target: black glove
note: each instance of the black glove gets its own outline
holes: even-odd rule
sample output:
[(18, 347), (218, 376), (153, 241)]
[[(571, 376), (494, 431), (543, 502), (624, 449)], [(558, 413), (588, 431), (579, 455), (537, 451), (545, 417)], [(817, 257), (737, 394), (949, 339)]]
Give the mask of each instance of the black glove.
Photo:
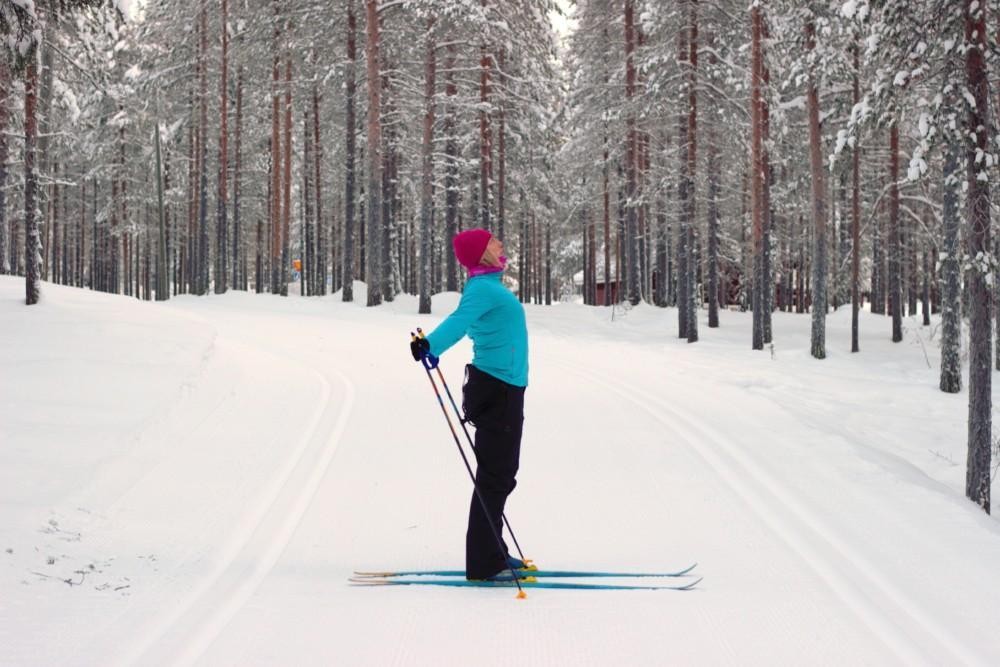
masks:
[(415, 361), (421, 361), (423, 357), (430, 354), (430, 345), (426, 338), (420, 337), (414, 337), (410, 344), (411, 353)]

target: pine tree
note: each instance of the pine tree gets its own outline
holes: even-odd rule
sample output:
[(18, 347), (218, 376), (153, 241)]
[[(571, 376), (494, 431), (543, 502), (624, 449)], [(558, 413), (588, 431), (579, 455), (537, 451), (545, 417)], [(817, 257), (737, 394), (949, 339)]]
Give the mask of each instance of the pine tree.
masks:
[(353, 282), (355, 274), (354, 246), (355, 232), (356, 125), (356, 38), (357, 32), (354, 0), (348, 0), (348, 10), (346, 48), (347, 57), (345, 71), (346, 85), (345, 110), (345, 182), (344, 205), (345, 212), (343, 244), (342, 279), (342, 300), (346, 302), (353, 301)]
[(225, 293), (227, 289), (227, 278), (229, 265), (228, 252), (228, 194), (227, 190), (228, 180), (227, 164), (228, 152), (228, 68), (229, 64), (228, 39), (228, 0), (221, 0), (221, 56), (219, 153), (216, 235), (215, 294)]
[[(851, 290), (852, 312), (852, 338), (851, 349), (852, 353), (860, 352), (859, 337), (859, 313), (861, 308), (860, 299), (860, 264), (861, 257), (860, 220), (861, 216), (860, 207), (861, 192), (860, 181), (860, 147), (856, 139), (851, 149), (852, 165), (851, 173), (852, 183), (851, 228)], [(860, 102), (859, 65), (859, 47), (855, 39), (851, 47), (853, 58), (852, 87), (852, 101), (855, 108)]]
[(7, 163), (9, 152), (9, 143), (7, 135), (7, 130), (10, 116), (12, 79), (11, 70), (5, 59), (0, 59), (0, 275), (12, 273), (11, 251), (15, 251), (14, 235), (11, 230), (14, 224), (8, 215), (6, 186), (7, 182)]
[(366, 53), (368, 98), (367, 147), (366, 154), (368, 159), (366, 249), (367, 260), (366, 277), (368, 291), (367, 306), (377, 306), (383, 301), (382, 289), (386, 268), (382, 262), (381, 242), (382, 230), (380, 225), (382, 180), (381, 101), (381, 80), (379, 53), (379, 20), (377, 10), (377, 0), (366, 0)]
[[(627, 152), (625, 161), (626, 181), (626, 253), (628, 269), (627, 280), (627, 298), (632, 305), (638, 304), (641, 298), (638, 258), (638, 200), (638, 138), (637, 123), (634, 110), (629, 108), (627, 120)], [(631, 103), (636, 96), (636, 75), (635, 52), (636, 47), (635, 0), (625, 0), (624, 10), (626, 74), (626, 101)]]
[(26, 305), (37, 304), (40, 298), (41, 264), (41, 243), (37, 205), (38, 175), (36, 168), (36, 152), (38, 128), (37, 117), (38, 88), (39, 84), (37, 54), (36, 48), (33, 59), (27, 63), (25, 74), (25, 97), (24, 106), (25, 128), (25, 147), (24, 151), (25, 179), (24, 197), (25, 203), (25, 255)]
[(765, 280), (764, 253), (764, 223), (766, 203), (764, 199), (765, 175), (763, 136), (763, 44), (763, 8), (756, 2), (750, 7), (751, 35), (751, 146), (750, 179), (752, 228), (753, 232), (753, 272), (752, 285), (753, 305), (752, 349), (764, 349), (764, 310), (767, 302), (763, 292), (768, 288)]
[(986, 41), (985, 6), (975, 0), (964, 0), (963, 9), (965, 28), (965, 82), (971, 99), (968, 103), (967, 131), (972, 139), (966, 147), (966, 162), (968, 185), (967, 203), (969, 228), (967, 237), (968, 249), (973, 265), (970, 275), (970, 322), (968, 451), (966, 495), (988, 514), (990, 510), (991, 475), (990, 464), (992, 442), (991, 433), (992, 410), (991, 389), (992, 366), (991, 342), (992, 295), (988, 284), (995, 279), (990, 227), (990, 192), (986, 161), (981, 158), (990, 148), (992, 141), (992, 126), (989, 114), (989, 87), (986, 59), (987, 45)]
[(435, 55), (436, 45), (434, 33), (435, 23), (434, 17), (427, 19), (425, 75), (425, 88), (424, 95), (426, 108), (424, 119), (422, 162), (422, 190), (420, 235), (419, 302), (418, 313), (431, 313), (430, 275), (431, 271), (430, 261), (432, 240), (433, 172), (434, 164), (433, 157), (436, 61)]
[[(807, 97), (809, 124), (814, 236), (813, 265), (813, 285), (811, 347), (812, 356), (823, 360), (826, 356), (826, 341), (825, 322), (827, 307), (826, 191), (824, 181), (824, 171), (821, 145), (818, 86), (815, 72), (810, 72)], [(815, 52), (816, 44), (816, 32), (814, 18), (810, 16), (805, 20), (806, 50), (811, 54)]]

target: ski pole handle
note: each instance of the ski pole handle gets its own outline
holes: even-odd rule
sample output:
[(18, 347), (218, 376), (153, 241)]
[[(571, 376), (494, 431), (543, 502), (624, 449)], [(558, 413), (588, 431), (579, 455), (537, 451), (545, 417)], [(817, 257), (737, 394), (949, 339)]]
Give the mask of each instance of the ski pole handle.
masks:
[(429, 344), (423, 334), (422, 330), (418, 328), (419, 336), (411, 332), (411, 345), (410, 343), (411, 353), (416, 361), (420, 361), (425, 368), (429, 371), (438, 367), (439, 359), (438, 357), (430, 353)]

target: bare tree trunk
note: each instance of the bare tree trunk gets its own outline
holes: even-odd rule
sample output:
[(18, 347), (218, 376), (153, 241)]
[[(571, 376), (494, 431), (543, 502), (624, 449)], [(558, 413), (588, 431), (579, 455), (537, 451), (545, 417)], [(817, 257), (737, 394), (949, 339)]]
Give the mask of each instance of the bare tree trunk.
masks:
[(931, 305), (930, 302), (930, 262), (928, 249), (924, 248), (922, 255), (922, 277), (923, 277), (921, 289), (922, 326), (930, 326)]
[(697, 16), (698, 0), (689, 0), (689, 24), (687, 40), (689, 49), (688, 66), (688, 90), (687, 157), (686, 161), (684, 213), (687, 239), (687, 285), (688, 292), (684, 307), (688, 310), (687, 323), (687, 339), (689, 343), (698, 342), (698, 333), (697, 308), (699, 299), (698, 294), (698, 254), (695, 250), (697, 158), (697, 75), (698, 21)]
[[(315, 204), (314, 208), (317, 237), (316, 264), (314, 271), (314, 294), (325, 295), (327, 279), (326, 259), (327, 255), (325, 226), (322, 213), (322, 189), (321, 185), (322, 173), (321, 168), (323, 153), (322, 149), (319, 110), (320, 112), (320, 97), (317, 85), (314, 80), (312, 92), (313, 136), (314, 186)], [(312, 52), (315, 60), (315, 51)]]
[(313, 279), (315, 257), (313, 208), (311, 173), (310, 165), (312, 160), (311, 129), (311, 111), (308, 104), (303, 114), (303, 131), (302, 186), (301, 196), (302, 196), (301, 247), (300, 295), (315, 295)]
[(522, 187), (520, 200), (521, 202), (521, 232), (520, 237), (521, 241), (519, 249), (520, 255), (517, 265), (517, 298), (522, 303), (528, 303), (528, 215), (527, 206), (524, 200), (524, 190)]
[[(761, 291), (761, 310), (764, 344), (770, 344), (773, 339), (772, 317), (775, 295), (773, 276), (771, 250), (773, 220), (771, 201), (771, 192), (773, 176), (769, 150), (770, 136), (770, 108), (769, 104), (770, 74), (766, 59), (762, 57), (761, 74), (764, 93), (761, 97), (761, 128), (763, 139), (761, 155), (762, 193), (762, 226)], [(764, 46), (770, 41), (770, 31), (766, 19), (762, 17), (761, 31)]]
[(903, 305), (902, 296), (901, 256), (902, 252), (900, 239), (899, 218), (899, 207), (900, 203), (898, 183), (899, 177), (899, 144), (898, 121), (893, 120), (890, 130), (890, 140), (889, 171), (890, 185), (889, 276), (889, 302), (892, 318), (892, 342), (899, 342), (903, 340), (902, 329), (902, 311)]
[[(828, 217), (828, 227), (830, 231), (831, 243), (836, 244), (836, 248), (830, 251), (831, 254), (835, 253), (835, 259), (831, 261), (831, 278), (834, 292), (830, 299), (833, 310), (837, 311), (840, 307), (849, 303), (849, 278), (848, 259), (850, 252), (850, 236), (848, 194), (849, 171), (841, 166), (837, 179), (837, 200), (831, 203), (831, 211)], [(830, 195), (834, 194), (831, 188)]]
[(994, 277), (992, 267), (983, 264), (978, 258), (991, 256), (989, 179), (979, 171), (988, 168), (978, 157), (987, 152), (992, 142), (989, 108), (989, 86), (986, 59), (985, 6), (975, 0), (965, 0), (965, 65), (967, 90), (976, 103), (968, 105), (968, 124), (966, 131), (974, 139), (966, 145), (966, 156), (968, 191), (967, 200), (969, 227), (967, 239), (969, 255), (977, 260), (970, 274), (970, 321), (968, 449), (966, 495), (990, 514), (992, 422), (991, 381), (991, 311), (992, 307), (989, 280)]
[(237, 75), (236, 100), (236, 128), (233, 182), (233, 233), (232, 256), (233, 269), (232, 280), (234, 289), (246, 291), (248, 287), (246, 259), (246, 250), (243, 245), (240, 207), (241, 203), (242, 167), (242, 126), (243, 104), (243, 73), (244, 67), (242, 63), (238, 66)]
[(943, 174), (944, 203), (942, 219), (943, 231), (943, 251), (941, 261), (942, 321), (940, 388), (945, 393), (958, 393), (961, 389), (961, 361), (960, 348), (961, 326), (961, 254), (959, 238), (959, 147), (956, 142), (961, 139), (950, 137), (949, 143), (945, 148)]
[(551, 240), (551, 225), (545, 224), (545, 305), (551, 305), (553, 297), (551, 274), (552, 267)]
[[(63, 222), (62, 247), (60, 254), (61, 259), (60, 274), (60, 284), (65, 285), (71, 285), (71, 268), (72, 247), (71, 243), (72, 227), (70, 222), (67, 199), (69, 187), (64, 185), (62, 189), (62, 213), (60, 217)], [(68, 179), (69, 175), (66, 171), (66, 167), (64, 165), (64, 176)]]
[[(124, 125), (119, 130), (119, 163), (118, 167), (119, 189), (119, 198), (115, 204), (120, 206), (121, 218), (121, 223), (122, 277), (124, 281), (123, 290), (125, 295), (131, 296), (133, 280), (132, 271), (132, 235), (130, 228), (127, 205), (126, 142)], [(123, 112), (123, 107), (119, 106), (119, 110)], [(118, 284), (116, 280), (116, 290)]]
[(292, 122), (292, 69), (291, 52), (287, 50), (285, 55), (286, 63), (285, 74), (284, 143), (282, 147), (284, 152), (282, 163), (283, 171), (282, 236), (281, 267), (280, 271), (281, 281), (281, 294), (287, 297), (288, 291), (290, 256), (291, 196)]
[(24, 154), (25, 176), (25, 255), (26, 305), (36, 304), (40, 298), (41, 264), (41, 242), (37, 212), (37, 188), (36, 149), (38, 130), (37, 106), (39, 81), (38, 72), (38, 56), (37, 52), (31, 56), (24, 75), (25, 91), (24, 111), (25, 125), (25, 150)]
[(906, 234), (906, 250), (908, 273), (908, 296), (909, 298), (908, 311), (911, 316), (916, 316), (918, 296), (918, 281), (919, 273), (918, 269), (917, 252), (918, 241), (917, 238), (917, 227), (914, 221), (910, 221), (908, 234)]
[(368, 293), (367, 306), (376, 306), (382, 303), (382, 290), (385, 267), (381, 262), (382, 255), (380, 247), (381, 234), (379, 227), (381, 204), (380, 198), (382, 173), (381, 132), (380, 114), (381, 110), (380, 88), (381, 84), (379, 53), (379, 28), (377, 10), (377, 0), (366, 0), (367, 35), (366, 46), (368, 98), (368, 119), (367, 150), (369, 167), (367, 177), (367, 213), (368, 225), (366, 235), (367, 270), (366, 275)]
[(877, 210), (872, 230), (872, 245), (873, 251), (871, 287), (871, 312), (881, 314), (885, 313), (883, 258), (882, 241), (882, 228), (881, 210)]
[[(148, 246), (149, 236), (148, 232), (138, 232), (130, 236), (130, 244), (134, 256), (133, 269), (133, 280), (135, 287), (134, 296), (139, 300), (143, 299), (142, 295), (146, 280), (145, 279), (146, 274), (145, 267), (149, 263), (143, 259), (148, 260)], [(143, 207), (145, 217), (142, 226), (145, 230), (149, 230), (148, 219), (148, 205)], [(138, 210), (135, 215), (138, 217)]]
[[(172, 216), (170, 206), (166, 203), (164, 209), (165, 219), (167, 256), (167, 285), (171, 295), (178, 295), (180, 287), (180, 230), (177, 221), (179, 216)], [(171, 171), (170, 167), (172, 155), (171, 146), (167, 145), (163, 150), (163, 187), (165, 192), (169, 192), (171, 185)], [(81, 209), (83, 209), (83, 196), (81, 192)], [(81, 220), (85, 217), (83, 211), (81, 210)], [(84, 186), (81, 182), (81, 191)]]
[[(499, 104), (498, 135), (498, 172), (497, 195), (497, 235), (501, 242), (505, 240), (505, 219), (506, 215), (505, 206), (506, 180), (506, 126), (505, 109), (502, 93)], [(502, 46), (499, 51), (499, 79), (502, 85), (504, 81), (505, 50)]]
[[(752, 349), (763, 349), (764, 341), (764, 309), (768, 300), (763, 297), (763, 291), (769, 287), (764, 284), (763, 263), (764, 179), (762, 120), (763, 72), (762, 33), (763, 16), (761, 7), (755, 3), (750, 8), (751, 26), (751, 166), (750, 180), (753, 251), (752, 305), (753, 316)], [(800, 301), (802, 296), (800, 291), (799, 296)]]
[(93, 290), (101, 290), (101, 275), (102, 271), (101, 260), (99, 253), (99, 249), (102, 243), (101, 234), (97, 226), (97, 180), (95, 177), (92, 182), (92, 196), (91, 200), (92, 206), (92, 223), (90, 268), (89, 277), (89, 287)]
[(11, 258), (12, 250), (16, 252), (16, 243), (14, 243), (14, 221), (7, 216), (7, 209), (6, 185), (8, 172), (7, 163), (9, 152), (9, 144), (7, 134), (7, 129), (10, 117), (12, 72), (6, 61), (0, 60), (0, 274), (9, 274), (13, 273)]
[[(142, 268), (143, 240), (138, 233), (134, 234), (129, 232), (129, 250), (131, 281), (134, 286), (132, 294), (137, 300), (142, 300), (142, 280), (143, 272)], [(144, 223), (142, 227), (148, 227)], [(147, 239), (149, 235), (145, 235)]]
[[(54, 13), (46, 12), (41, 42), (37, 47), (41, 55), (40, 81), (38, 89), (37, 112), (37, 168), (41, 177), (49, 176), (51, 172), (50, 157), (51, 115), (53, 92), (53, 50), (51, 46), (52, 24), (56, 17)], [(53, 213), (51, 188), (47, 189), (40, 185), (37, 190), (39, 213), (44, 209), (47, 213), (38, 219), (42, 258), (41, 273), (43, 280), (48, 280), (51, 263), (51, 254), (55, 244), (51, 236), (54, 229), (50, 219)], [(48, 2), (36, 3), (40, 9), (46, 8)]]
[(714, 124), (710, 122), (710, 135), (708, 139), (708, 229), (709, 237), (708, 242), (709, 284), (708, 289), (709, 303), (708, 324), (709, 328), (719, 328), (720, 289), (719, 270), (719, 238), (720, 230), (718, 206), (720, 168), (716, 133), (714, 128)]
[(626, 169), (626, 245), (628, 274), (627, 283), (628, 299), (633, 306), (640, 302), (639, 285), (639, 266), (637, 252), (638, 215), (637, 206), (638, 135), (636, 125), (635, 110), (632, 108), (636, 94), (636, 78), (635, 49), (636, 45), (634, 0), (625, 0), (624, 11), (626, 70), (627, 140)]
[(282, 260), (281, 256), (282, 236), (281, 196), (282, 186), (281, 113), (280, 86), (280, 53), (279, 48), (280, 26), (280, 0), (274, 0), (275, 26), (273, 38), (272, 92), (271, 173), (270, 213), (271, 239), (270, 255), (271, 271), (271, 294), (281, 294), (281, 272)]
[(597, 276), (596, 267), (596, 225), (592, 215), (591, 210), (587, 207), (585, 216), (587, 235), (588, 271), (589, 276), (587, 300), (589, 305), (596, 305), (597, 298), (596, 291)]
[[(827, 310), (827, 262), (826, 197), (820, 129), (818, 88), (815, 74), (812, 70), (817, 64), (811, 62), (807, 94), (808, 117), (810, 141), (810, 155), (814, 236), (813, 259), (813, 291), (811, 341), (811, 354), (815, 359), (825, 359), (825, 322)], [(810, 17), (805, 26), (806, 48), (808, 53), (815, 55), (815, 25)]]
[[(393, 251), (396, 236), (395, 229), (397, 206), (395, 185), (397, 181), (396, 174), (397, 156), (396, 127), (392, 125), (383, 125), (382, 144), (383, 148), (382, 157), (381, 228), (380, 251), (383, 282), (382, 287), (382, 299), (386, 302), (392, 302), (398, 287), (398, 268), (397, 255)], [(390, 119), (395, 115), (389, 71), (393, 70), (393, 64), (384, 56), (381, 64), (385, 72), (382, 76), (382, 92), (380, 114)]]
[[(852, 297), (852, 352), (859, 352), (860, 271), (860, 256), (861, 252), (860, 235), (860, 147), (856, 136), (852, 152), (852, 221), (851, 226), (852, 248), (851, 291)], [(860, 101), (859, 70), (859, 46), (855, 43), (852, 48), (853, 54), (853, 102), (856, 106)]]
[[(480, 48), (480, 178), (480, 224), (482, 228), (489, 229), (491, 222), (492, 141), (491, 127), (489, 110), (491, 91), (491, 76), (490, 72), (492, 56), (487, 49), (487, 45), (484, 40)], [(489, 0), (481, 0), (484, 14), (488, 13)]]
[(143, 269), (142, 277), (144, 300), (148, 301), (151, 300), (151, 269), (153, 261), (151, 246), (151, 235), (149, 232), (150, 226), (149, 222), (150, 214), (149, 215), (150, 205), (146, 204), (144, 208), (145, 210), (146, 228), (144, 248)]
[(95, 177), (92, 182), (92, 196), (91, 200), (92, 208), (92, 245), (90, 287), (95, 290), (102, 291), (103, 289), (104, 273), (105, 269), (103, 259), (104, 255), (100, 252), (103, 248), (104, 240), (104, 235), (103, 231), (98, 229), (97, 220), (98, 206), (97, 202), (98, 182)]
[(345, 157), (345, 184), (344, 207), (345, 213), (343, 239), (342, 280), (342, 301), (353, 302), (353, 281), (355, 276), (354, 253), (355, 223), (356, 133), (356, 20), (354, 0), (348, 0), (347, 57), (345, 71), (346, 87), (345, 140), (346, 144)]
[(604, 294), (603, 305), (610, 306), (611, 302), (612, 281), (618, 279), (616, 275), (612, 278), (611, 269), (610, 198), (609, 177), (609, 154), (607, 128), (607, 122), (605, 124), (603, 167), (603, 184), (604, 264), (603, 276), (604, 282)]
[(199, 295), (207, 295), (209, 284), (209, 248), (207, 210), (208, 171), (206, 162), (207, 122), (207, 5), (203, 5), (200, 17), (199, 86), (199, 126), (198, 157), (200, 167), (198, 193), (199, 207), (198, 220), (199, 230), (198, 235), (197, 286), (195, 293)]
[[(254, 267), (255, 275), (254, 283), (255, 289), (255, 293), (260, 293), (264, 291), (265, 278), (264, 271), (265, 271), (263, 249), (264, 245), (264, 227), (263, 218), (258, 216), (256, 230), (256, 244), (255, 263)], [(268, 198), (270, 201), (270, 179), (268, 179)]]
[[(669, 304), (668, 290), (670, 281), (669, 276), (669, 253), (667, 211), (665, 197), (665, 188), (657, 188), (655, 219), (655, 248), (656, 252), (655, 267), (656, 282), (653, 297), (655, 305), (666, 308)], [(656, 154), (660, 157), (657, 161), (659, 167), (658, 171), (666, 175), (668, 168), (667, 162), (663, 159), (669, 142), (665, 131), (660, 131), (657, 136)]]
[(584, 305), (592, 305), (591, 298), (591, 285), (593, 269), (590, 260), (591, 255), (589, 243), (589, 238), (586, 217), (584, 208), (581, 206), (577, 208), (580, 221), (580, 229), (582, 246), (583, 268), (583, 273), (582, 296)]
[(431, 265), (433, 188), (433, 141), (435, 76), (436, 72), (434, 26), (434, 19), (430, 18), (427, 23), (424, 97), (425, 107), (422, 154), (422, 181), (420, 266), (418, 278), (419, 286), (419, 313), (431, 313), (430, 275)]
[(115, 294), (119, 293), (119, 260), (118, 232), (120, 207), (119, 200), (120, 165), (116, 162), (113, 167), (110, 178), (111, 182), (110, 221), (110, 229), (106, 239), (108, 248), (106, 253), (107, 261), (107, 291)]
[[(444, 131), (446, 135), (445, 196), (445, 235), (444, 244), (447, 248), (458, 231), (459, 196), (458, 187), (458, 146), (455, 127), (455, 99), (457, 95), (457, 86), (455, 82), (455, 74), (457, 47), (452, 41), (447, 47), (445, 86), (446, 98)], [(445, 287), (446, 291), (457, 291), (458, 287), (457, 263), (454, 253), (446, 251)]]
[(338, 212), (342, 210), (341, 195), (335, 194), (331, 209), (329, 249), (331, 267), (330, 288), (331, 294), (341, 288), (343, 271), (343, 251), (342, 247), (343, 231), (343, 225)]
[[(181, 278), (181, 293), (193, 292), (193, 276), (192, 269), (194, 261), (194, 233), (196, 212), (197, 190), (197, 175), (196, 124), (194, 115), (195, 103), (195, 96), (193, 88), (189, 92), (189, 106), (188, 113), (189, 119), (187, 161), (188, 166), (187, 195), (187, 210), (186, 231), (181, 248), (180, 268)], [(96, 179), (95, 181), (95, 195), (96, 193)]]
[(215, 280), (215, 293), (219, 294), (227, 292), (228, 258), (227, 181), (228, 129), (228, 0), (221, 0), (221, 62), (220, 97), (219, 163), (216, 244), (217, 250)]
[(86, 203), (85, 196), (86, 184), (85, 180), (81, 179), (80, 184), (80, 219), (76, 250), (75, 286), (81, 288), (85, 286), (84, 274), (86, 247)]
[(627, 204), (623, 177), (624, 169), (619, 159), (616, 166), (618, 175), (617, 202), (617, 225), (615, 241), (615, 275), (616, 295), (614, 299), (615, 303), (622, 303), (626, 297), (625, 260), (627, 237), (627, 221), (626, 208)]
[(541, 258), (542, 260), (541, 243), (539, 237), (539, 228), (534, 210), (531, 216), (533, 239), (532, 243), (533, 251), (533, 279), (535, 299), (536, 304), (542, 303), (542, 283)]
[(167, 245), (166, 222), (164, 207), (162, 171), (162, 160), (159, 115), (158, 112), (155, 119), (154, 136), (156, 171), (157, 209), (158, 217), (158, 231), (156, 285), (156, 300), (163, 301), (169, 299), (169, 270), (167, 260)]
[(58, 284), (60, 280), (60, 275), (59, 271), (61, 259), (60, 250), (61, 239), (60, 230), (60, 219), (58, 207), (60, 190), (59, 185), (59, 164), (57, 160), (52, 162), (51, 171), (52, 184), (50, 191), (48, 204), (51, 235), (51, 246), (47, 253), (50, 259), (49, 277), (52, 283)]

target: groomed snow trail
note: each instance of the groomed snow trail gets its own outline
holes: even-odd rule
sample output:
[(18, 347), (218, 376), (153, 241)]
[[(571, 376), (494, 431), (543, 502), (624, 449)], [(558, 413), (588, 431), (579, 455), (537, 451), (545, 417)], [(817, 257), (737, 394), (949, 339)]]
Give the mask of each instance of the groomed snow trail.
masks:
[[(989, 619), (1000, 596), (1000, 528), (962, 497), (960, 458), (965, 396), (941, 396), (917, 346), (892, 346), (878, 329), (884, 318), (863, 318), (862, 357), (838, 353), (835, 341), (848, 340), (849, 312), (828, 317), (829, 360), (808, 358), (809, 319), (777, 315), (775, 352), (750, 353), (746, 315), (731, 312), (694, 347), (671, 337), (677, 312), (640, 306), (625, 314), (568, 305), (527, 308), (532, 350), (521, 471), (506, 512), (528, 557), (551, 569), (656, 570), (697, 563), (702, 582), (693, 592), (532, 591), (520, 602), (511, 590), (373, 589), (348, 585), (354, 569), (461, 568), (470, 483), (422, 368), (408, 357), (408, 331), (431, 328), (457, 304), (457, 295), (436, 295), (433, 316), (418, 316), (412, 296), (372, 309), (336, 301), (233, 294), (150, 304), (47, 285), (48, 307), (0, 332), (0, 372), (27, 374), (36, 393), (56, 383), (91, 387), (95, 369), (106, 384), (92, 395), (48, 390), (57, 402), (21, 404), (11, 391), (1, 396), (15, 411), (13, 448), (0, 447), (7, 503), (0, 514), (0, 664), (79, 665), (337, 665), (996, 664), (1000, 643)], [(470, 346), (465, 340), (442, 358), (442, 369), (457, 399)], [(58, 577), (89, 562), (98, 565), (83, 585), (66, 586)], [(20, 314), (5, 301), (14, 281), (0, 279), (0, 310)], [(81, 422), (77, 444), (61, 419), (67, 410)], [(24, 476), (51, 480), (52, 491), (32, 491)], [(84, 349), (63, 350), (62, 334)]]
[(615, 394), (641, 408), (662, 425), (670, 441), (680, 441), (697, 453), (709, 468), (736, 493), (749, 509), (757, 514), (780, 539), (827, 583), (829, 587), (857, 616), (859, 621), (870, 628), (902, 662), (909, 664), (973, 664), (985, 662), (895, 586), (883, 569), (837, 536), (821, 518), (809, 510), (807, 501), (800, 498), (727, 436), (717, 432), (708, 420), (694, 421), (669, 401), (679, 398), (673, 395), (665, 400), (643, 395), (618, 382), (608, 379), (613, 373), (601, 375), (564, 362), (568, 372), (578, 374), (593, 385)]
[[(131, 652), (123, 657), (122, 664), (192, 664), (221, 632), (250, 597), (280, 557), (309, 506), (336, 450), (353, 406), (355, 389), (349, 379), (337, 372), (334, 380), (340, 385), (336, 395), (329, 380), (321, 373), (306, 369), (319, 388), (313, 413), (292, 445), (290, 455), (271, 480), (259, 492), (229, 538), (215, 567), (183, 602), (153, 624), (143, 637), (134, 642)], [(243, 359), (244, 363), (254, 364), (259, 356), (267, 353), (257, 349)], [(266, 385), (258, 389), (266, 391)]]

